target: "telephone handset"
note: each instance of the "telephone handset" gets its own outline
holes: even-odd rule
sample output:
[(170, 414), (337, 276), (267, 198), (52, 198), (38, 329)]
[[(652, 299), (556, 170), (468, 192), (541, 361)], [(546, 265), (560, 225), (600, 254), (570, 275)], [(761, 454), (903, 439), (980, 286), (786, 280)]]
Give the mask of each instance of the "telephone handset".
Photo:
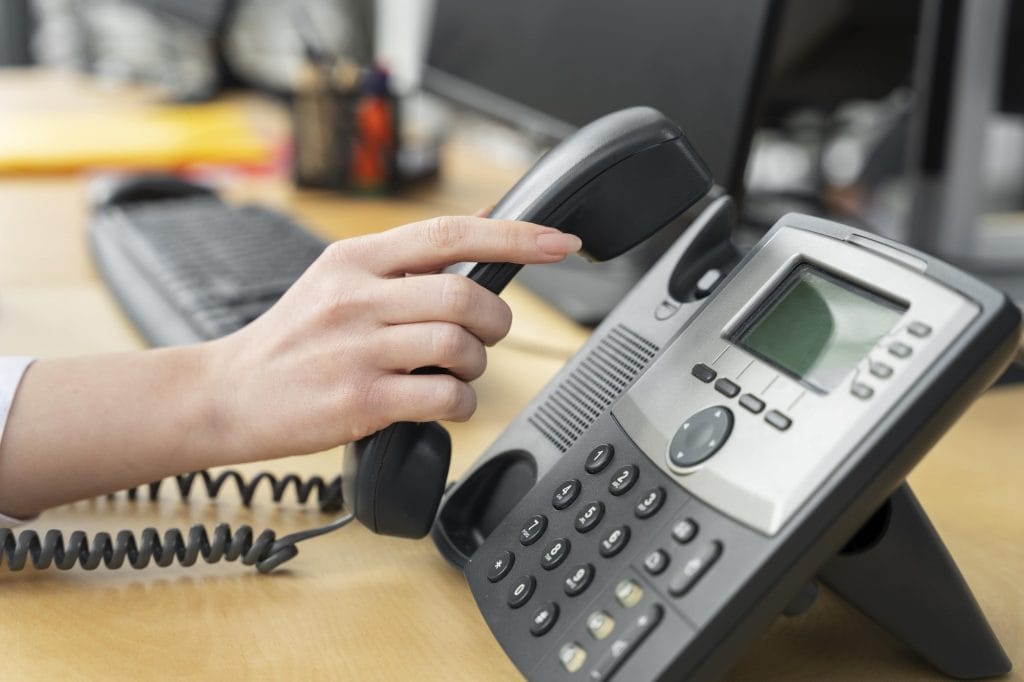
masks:
[[(291, 486), (302, 504), (316, 491), (321, 512), (341, 510), (343, 498), (350, 511), (324, 526), (278, 538), (271, 529), (256, 534), (249, 526), (218, 525), (210, 535), (203, 526), (193, 525), (186, 535), (177, 530), (166, 531), (162, 541), (156, 529), (147, 528), (139, 536), (124, 530), (114, 537), (102, 532), (90, 539), (80, 530), (68, 536), (51, 529), (42, 537), (31, 529), (19, 533), (0, 527), (0, 562), (17, 571), (29, 563), (36, 567), (83, 568), (160, 565), (237, 560), (266, 573), (298, 554), (296, 543), (334, 530), (357, 518), (374, 532), (420, 538), (429, 531), (446, 482), (450, 452), (448, 433), (436, 423), (394, 425), (350, 447), (346, 453), (343, 476), (328, 482), (315, 478), (305, 482), (292, 475), (279, 479), (265, 472), (250, 480), (231, 470), (215, 476), (203, 471), (175, 477), (182, 498), (187, 498), (198, 477), (212, 499), (227, 481), (234, 481), (246, 506), (264, 482), (278, 502)], [(613, 113), (585, 127), (545, 155), (495, 207), (492, 217), (538, 222), (575, 233), (582, 238), (585, 253), (594, 260), (607, 260), (640, 243), (704, 196), (711, 184), (711, 175), (676, 125), (652, 108), (638, 107)], [(467, 276), (496, 293), (500, 292), (522, 266), (505, 263), (462, 263), (448, 270)], [(157, 498), (159, 482), (149, 485), (149, 499)], [(162, 183), (159, 192), (176, 190)], [(127, 492), (135, 500), (136, 490)]]
[(815, 580), (823, 582), (948, 676), (975, 678), (1003, 674), (1012, 667), (952, 559), (903, 479), (927, 450), (1009, 363), (1020, 343), (1021, 313), (1005, 295), (940, 261), (865, 232), (809, 216), (786, 214), (741, 260), (728, 243), (736, 216), (728, 196), (713, 200), (566, 365), (444, 496), (432, 533), (440, 552), (463, 570), (478, 606), (498, 642), (525, 677), (540, 680), (707, 680), (722, 676), (748, 644), (782, 612), (798, 612), (813, 603)]
[[(576, 234), (582, 239), (584, 255), (597, 262), (613, 258), (642, 242), (698, 201), (711, 188), (711, 175), (677, 126), (653, 108), (637, 107), (616, 112), (590, 123), (546, 154), (506, 195), (492, 210), (490, 217), (534, 222)], [(343, 470), (345, 499), (356, 517), (373, 532), (415, 538), (428, 534), (447, 481), (450, 451), (447, 433), (436, 423), (396, 423), (347, 447)], [(465, 275), (493, 292), (500, 293), (522, 266), (508, 263), (460, 263), (447, 271)]]

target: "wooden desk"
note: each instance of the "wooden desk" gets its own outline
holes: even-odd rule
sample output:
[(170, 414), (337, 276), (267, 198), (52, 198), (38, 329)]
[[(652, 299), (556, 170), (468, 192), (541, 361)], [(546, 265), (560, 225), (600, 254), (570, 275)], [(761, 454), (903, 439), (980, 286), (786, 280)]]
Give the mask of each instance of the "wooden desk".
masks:
[[(520, 678), (489, 633), (460, 574), (441, 559), (429, 539), (417, 542), (379, 537), (354, 524), (340, 532), (301, 545), (300, 555), (272, 577), (229, 563), (191, 568), (0, 572), (0, 679), (100, 679), (157, 678), (511, 680)], [(85, 246), (86, 196), (81, 179), (40, 177), (31, 179), (0, 178), (0, 354), (61, 355), (141, 348), (142, 342), (119, 312), (95, 272)], [(981, 400), (914, 473), (912, 483), (955, 556), (1012, 659), (1024, 666), (1024, 516), (1018, 501), (1024, 487), (1022, 389), (997, 389)], [(934, 679), (936, 674), (845, 604), (827, 594), (805, 616), (780, 620), (739, 662), (730, 679)], [(462, 472), (560, 366), (560, 359), (524, 350), (529, 343), (542, 343), (567, 357), (586, 334), (520, 288), (507, 293), (517, 316), (509, 341), (492, 350), (488, 374), (478, 382), (481, 409), (469, 424), (450, 425), (454, 443), (452, 475)], [(444, 212), (469, 211), (494, 200), (521, 169), (477, 169), (471, 153), (454, 148), (450, 167), (457, 172), (438, 187), (403, 200), (356, 200), (294, 191), (279, 181), (247, 181), (232, 188), (232, 196), (257, 198), (289, 208), (325, 236), (341, 238)], [(169, 495), (158, 503), (86, 502), (50, 511), (31, 527), (95, 531), (227, 521), (291, 532), (320, 523), (319, 515), (288, 503), (277, 509), (268, 502), (245, 511), (232, 499), (184, 504)], [(337, 472), (341, 450), (248, 467), (330, 476)]]

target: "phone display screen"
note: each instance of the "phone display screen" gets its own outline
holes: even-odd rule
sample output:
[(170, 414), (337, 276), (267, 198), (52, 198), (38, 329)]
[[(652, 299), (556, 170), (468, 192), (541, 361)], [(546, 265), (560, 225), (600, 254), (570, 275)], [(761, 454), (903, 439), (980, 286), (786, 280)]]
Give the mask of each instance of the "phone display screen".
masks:
[(888, 299), (806, 264), (796, 268), (767, 298), (764, 304), (740, 326), (730, 340), (817, 390), (828, 392), (838, 387), (844, 378), (897, 323), (908, 306)]

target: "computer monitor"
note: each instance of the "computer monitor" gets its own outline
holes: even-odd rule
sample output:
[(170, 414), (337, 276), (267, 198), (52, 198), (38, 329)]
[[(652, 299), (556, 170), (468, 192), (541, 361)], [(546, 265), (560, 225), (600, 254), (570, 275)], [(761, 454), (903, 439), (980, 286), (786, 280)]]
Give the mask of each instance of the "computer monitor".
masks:
[[(1024, 171), (1019, 160), (1024, 143), (1024, 78), (1021, 67), (1021, 39), (1024, 35), (1024, 3), (1011, 0), (925, 0), (918, 50), (909, 164), (911, 206), (907, 223), (907, 239), (915, 246), (955, 262), (1010, 293), (1019, 302), (1024, 301)], [(986, 183), (1017, 183), (1000, 191), (998, 204), (1017, 203), (1013, 206), (994, 206)], [(998, 120), (1014, 135), (996, 138)]]
[[(423, 77), (425, 90), (525, 129), (549, 142), (562, 138), (581, 125), (608, 112), (634, 105), (652, 105), (678, 122), (708, 164), (718, 183), (734, 194), (740, 195), (756, 105), (779, 12), (778, 0), (540, 0), (494, 3), (472, 0), (437, 0), (432, 35)], [(525, 269), (520, 277), (526, 284), (583, 323), (596, 323), (620, 299), (684, 227), (676, 224), (655, 239), (610, 263), (595, 265), (572, 259), (559, 268)]]

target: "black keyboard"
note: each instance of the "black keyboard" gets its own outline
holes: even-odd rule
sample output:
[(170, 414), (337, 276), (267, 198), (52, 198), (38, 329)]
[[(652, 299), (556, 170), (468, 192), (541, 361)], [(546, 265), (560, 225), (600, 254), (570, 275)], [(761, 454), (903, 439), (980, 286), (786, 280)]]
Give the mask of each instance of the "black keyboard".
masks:
[(322, 252), (326, 244), (284, 214), (259, 206), (229, 206), (212, 194), (105, 205), (96, 209), (89, 233), (98, 268), (130, 319), (151, 344), (158, 346), (192, 343), (222, 336), (243, 327), (267, 310)]

